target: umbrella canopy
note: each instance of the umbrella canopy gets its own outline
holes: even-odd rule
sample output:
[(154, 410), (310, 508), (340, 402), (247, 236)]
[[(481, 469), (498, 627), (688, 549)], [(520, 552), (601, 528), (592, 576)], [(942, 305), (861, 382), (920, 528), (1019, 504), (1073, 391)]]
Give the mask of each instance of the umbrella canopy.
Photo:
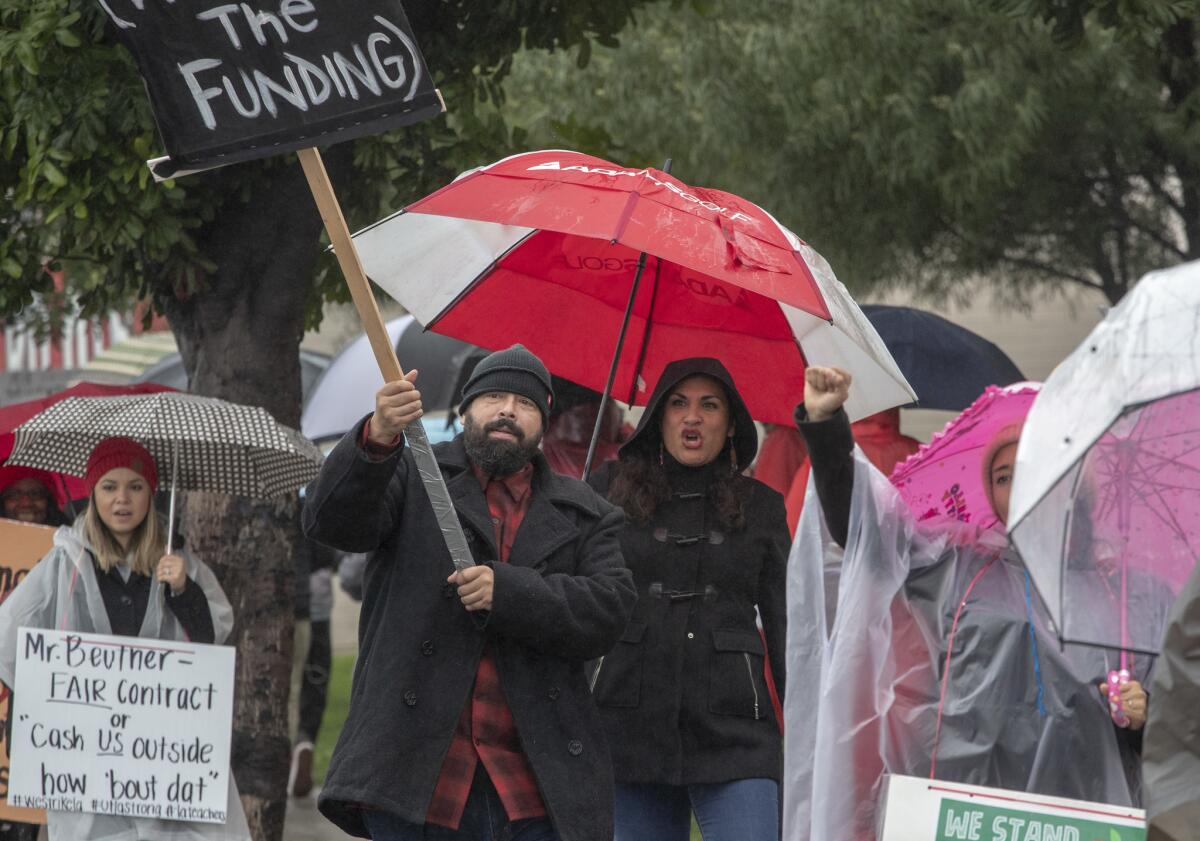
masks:
[[(301, 421), (301, 430), (306, 437), (319, 442), (341, 436), (374, 409), (374, 395), (383, 384), (383, 379), (366, 336), (362, 334), (345, 347), (332, 361), (306, 401)], [(410, 314), (386, 322), (386, 329), (390, 340), (406, 370), (416, 368), (420, 373), (419, 384), (426, 418), (426, 431), (435, 443), (445, 431), (444, 425), (431, 417), (452, 407), (457, 397), (455, 379), (462, 357), (471, 352), (472, 346), (425, 330)]]
[(295, 492), (315, 477), (323, 457), (315, 445), (296, 431), (277, 423), (266, 410), (182, 393), (168, 391), (149, 395), (87, 398), (73, 397), (57, 403), (16, 428), (16, 441), (8, 462), (78, 476), (85, 475), (88, 456), (99, 441), (112, 436), (131, 437), (146, 446), (158, 463), (163, 481), (176, 474), (173, 488), (265, 498)]
[(1200, 335), (1195, 327), (1200, 311), (1200, 262), (1147, 275), (1052, 374), (1032, 407), (1018, 452), (1010, 509), (1010, 530), (1063, 640), (1152, 653), (1158, 650), (1169, 609), (1200, 554)]
[(547, 151), (517, 155), (460, 176), (454, 183), (354, 236), (367, 273), (432, 330), (493, 350), (521, 342), (542, 358), (556, 375), (602, 391), (632, 295), (632, 312), (615, 375), (613, 397), (642, 406), (662, 370), (674, 359), (718, 355), (731, 373), (755, 418), (790, 425), (793, 406), (802, 394), (805, 363), (844, 367), (857, 378), (847, 409), (854, 419), (916, 398), (873, 328), (819, 255), (755, 204), (724, 192), (689, 186), (656, 169), (631, 170), (575, 152)]
[(983, 482), (982, 457), (1000, 430), (1024, 420), (1040, 387), (1035, 383), (1025, 382), (1002, 387), (991, 386), (963, 412), (954, 418), (926, 444), (894, 469), (890, 478), (917, 519), (930, 525), (966, 523), (984, 528), (1003, 528), (992, 508)]
[(934, 313), (910, 307), (883, 305), (863, 305), (862, 310), (875, 328), (918, 397), (918, 408), (958, 411), (965, 409), (990, 385), (1007, 386), (1025, 379), (1017, 367), (999, 347), (981, 336)]
[[(0, 463), (4, 463), (12, 452), (15, 439), (15, 431), (18, 426), (58, 402), (73, 397), (101, 397), (156, 393), (171, 390), (165, 386), (153, 383), (113, 385), (86, 381), (42, 398), (0, 407)], [(88, 497), (88, 489), (81, 479), (60, 474), (57, 483), (61, 486), (57, 494), (60, 505), (70, 500)]]

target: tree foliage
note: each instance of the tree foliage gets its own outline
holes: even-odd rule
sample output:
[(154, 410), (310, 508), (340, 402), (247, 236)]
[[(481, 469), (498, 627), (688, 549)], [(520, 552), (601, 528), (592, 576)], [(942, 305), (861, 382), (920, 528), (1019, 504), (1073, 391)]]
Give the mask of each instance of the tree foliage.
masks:
[(1018, 300), (1038, 285), (1072, 283), (1100, 290), (1114, 302), (1147, 270), (1200, 255), (1200, 146), (1196, 142), (1195, 3), (1032, 0), (876, 0), (718, 1), (710, 9), (649, 7), (618, 51), (599, 51), (585, 73), (565, 74), (565, 57), (531, 56), (519, 63), (510, 82), (514, 100), (527, 100), (534, 90), (573, 105), (566, 111), (535, 110), (540, 143), (589, 138), (595, 148), (647, 164), (672, 156), (681, 178), (752, 197), (824, 252), (851, 285), (902, 282), (934, 295), (965, 288), (959, 281), (985, 273)]
[[(67, 262), (80, 301), (88, 312), (123, 304), (138, 293), (160, 300), (203, 292), (206, 276), (223, 257), (204, 251), (202, 229), (234, 204), (246, 205), (291, 163), (286, 160), (254, 162), (158, 185), (153, 183), (144, 161), (162, 153), (147, 98), (131, 56), (115, 44), (99, 4), (91, 0), (8, 0), (0, 10), (0, 278), (0, 315), (14, 314), (30, 303), (34, 292), (49, 293), (52, 285), (41, 268), (46, 258)], [(523, 140), (497, 107), (503, 100), (502, 82), (518, 49), (578, 49), (574, 60), (585, 63), (591, 40), (615, 48), (616, 36), (641, 0), (606, 2), (426, 0), (407, 4), (409, 16), (449, 110), (442, 119), (357, 142), (340, 197), (351, 219), (362, 223), (440, 185), (464, 169), (508, 153)], [(343, 296), (341, 280), (329, 263), (321, 273), (323, 298)]]

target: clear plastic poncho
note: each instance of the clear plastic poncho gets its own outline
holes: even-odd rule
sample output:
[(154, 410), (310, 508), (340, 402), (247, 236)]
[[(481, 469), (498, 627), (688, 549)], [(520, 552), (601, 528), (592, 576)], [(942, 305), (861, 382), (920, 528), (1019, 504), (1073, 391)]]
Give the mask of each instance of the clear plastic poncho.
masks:
[[(19, 694), (21, 688), (14, 685), (18, 627), (28, 627), (112, 634), (81, 524), (57, 529), (53, 548), (31, 571), (0, 606), (0, 680)], [(251, 837), (231, 772), (226, 825), (59, 811), (48, 811), (48, 827), (51, 841), (201, 841), (250, 841)], [(180, 552), (187, 562), (187, 574), (204, 590), (211, 613), (216, 644), (225, 641), (233, 627), (233, 611), (214, 574), (206, 565), (184, 552)], [(184, 641), (187, 635), (165, 602), (164, 584), (152, 578), (149, 603), (138, 637)]]
[(857, 451), (848, 538), (836, 591), (836, 611), (826, 638), (826, 549), (832, 546), (812, 482), (788, 563), (788, 691), (785, 701), (784, 837), (792, 841), (865, 841), (876, 837), (876, 805), (884, 773), (902, 774), (1127, 805), (1132, 801), (1115, 732), (1097, 688), (1077, 677), (1045, 623), (1024, 573), (999, 532), (971, 529), (932, 532), (920, 529), (895, 488)]

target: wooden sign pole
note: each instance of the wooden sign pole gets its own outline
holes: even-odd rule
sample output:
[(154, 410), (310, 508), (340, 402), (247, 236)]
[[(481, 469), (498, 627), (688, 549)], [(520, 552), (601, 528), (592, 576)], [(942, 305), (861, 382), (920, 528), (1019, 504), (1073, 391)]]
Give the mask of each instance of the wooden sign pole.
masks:
[(404, 375), (389, 338), (375, 298), (372, 292), (318, 148), (310, 148), (297, 151), (299, 158), (340, 266), (385, 382), (400, 380)]
[[(310, 147), (297, 153), (378, 364), (386, 383), (401, 379), (404, 375), (389, 337), (319, 151)], [(413, 453), (456, 569), (462, 569), (475, 564), (421, 421), (419, 419), (405, 430), (405, 437)]]

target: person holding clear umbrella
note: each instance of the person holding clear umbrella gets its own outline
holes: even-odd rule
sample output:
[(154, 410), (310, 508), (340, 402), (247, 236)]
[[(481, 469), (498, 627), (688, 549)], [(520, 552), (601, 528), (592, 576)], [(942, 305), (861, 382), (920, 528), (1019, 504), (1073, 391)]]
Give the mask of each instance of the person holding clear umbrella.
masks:
[[(1118, 736), (1097, 687), (1081, 676), (1055, 643), (1017, 556), (1008, 546), (1004, 528), (1022, 419), (997, 428), (983, 447), (976, 467), (991, 517), (935, 527), (919, 521), (895, 487), (855, 451), (843, 405), (850, 391), (850, 376), (837, 368), (808, 368), (804, 401), (796, 410), (797, 423), (810, 449), (817, 500), (805, 505), (791, 564), (798, 582), (806, 567), (817, 580), (826, 535), (844, 548), (835, 621), (825, 648), (789, 651), (789, 685), (802, 689), (787, 700), (789, 768), (785, 830), (793, 837), (846, 841), (875, 837), (875, 808), (884, 774), (902, 774), (1125, 805), (1137, 799), (1123, 766)], [(826, 624), (822, 606), (807, 612), (797, 599), (788, 624), (795, 635)]]
[[(166, 552), (166, 529), (151, 506), (158, 479), (157, 465), (150, 453), (138, 443), (126, 438), (106, 438), (94, 447), (87, 461), (86, 483), (90, 490), (88, 508), (75, 525), (57, 530), (53, 547), (0, 607), (0, 681), (14, 690), (18, 628), (31, 627), (209, 643), (223, 642), (233, 626), (232, 608), (209, 567), (184, 552)], [(195, 823), (86, 813), (49, 811), (50, 837), (78, 839), (138, 838), (187, 839), (250, 839), (250, 834), (230, 775), (229, 819), (225, 825)]]

